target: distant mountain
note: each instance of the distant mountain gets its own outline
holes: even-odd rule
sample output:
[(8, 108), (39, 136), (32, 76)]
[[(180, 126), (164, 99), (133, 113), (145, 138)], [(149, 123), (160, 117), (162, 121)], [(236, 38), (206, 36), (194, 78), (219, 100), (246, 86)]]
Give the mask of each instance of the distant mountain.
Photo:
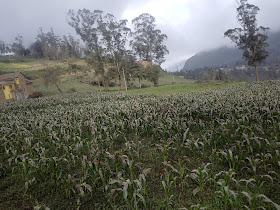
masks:
[(268, 37), (269, 37), (268, 41), (269, 45), (268, 50), (270, 55), (268, 59), (267, 58), (268, 62), (278, 62), (279, 64), (280, 58), (280, 31), (278, 32), (269, 34)]
[[(242, 58), (242, 51), (241, 51), (237, 48), (222, 47), (220, 48), (204, 52), (202, 52), (198, 53), (187, 60), (183, 68), (184, 71), (199, 69), (206, 67), (212, 67), (235, 66), (244, 64), (248, 63)], [(266, 62), (279, 62), (280, 54), (280, 31), (276, 33), (270, 33), (268, 36), (268, 41), (269, 45), (268, 50), (270, 54), (270, 55)]]
[(166, 69), (167, 71), (172, 72), (180, 71), (183, 67), (185, 63), (185, 61), (180, 61), (176, 63), (168, 66)]

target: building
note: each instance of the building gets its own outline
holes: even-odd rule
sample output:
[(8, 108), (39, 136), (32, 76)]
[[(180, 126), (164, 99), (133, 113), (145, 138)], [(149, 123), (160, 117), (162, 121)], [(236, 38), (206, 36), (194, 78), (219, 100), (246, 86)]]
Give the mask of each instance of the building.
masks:
[(35, 91), (30, 80), (27, 80), (22, 73), (18, 72), (14, 73), (12, 73), (0, 75), (0, 102), (16, 100), (19, 100), (27, 98)]
[(11, 52), (6, 52), (4, 53), (0, 53), (0, 56), (8, 57), (15, 56), (15, 53)]

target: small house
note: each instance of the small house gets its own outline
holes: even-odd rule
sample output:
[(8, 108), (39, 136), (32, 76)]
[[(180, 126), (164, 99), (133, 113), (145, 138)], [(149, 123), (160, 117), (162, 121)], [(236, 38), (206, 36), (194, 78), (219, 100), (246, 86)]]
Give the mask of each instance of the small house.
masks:
[(25, 78), (23, 74), (19, 72), (15, 72), (17, 73), (12, 73), (0, 75), (0, 102), (16, 100), (19, 100), (27, 98), (35, 91), (31, 81)]

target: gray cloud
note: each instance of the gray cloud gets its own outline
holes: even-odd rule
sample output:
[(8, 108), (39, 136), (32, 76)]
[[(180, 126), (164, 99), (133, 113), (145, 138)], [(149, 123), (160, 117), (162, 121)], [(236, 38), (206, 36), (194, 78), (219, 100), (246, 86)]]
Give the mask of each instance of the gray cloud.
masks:
[[(40, 0), (0, 0), (0, 5), (1, 9), (0, 16), (0, 39), (8, 43), (12, 43), (16, 34), (21, 34), (24, 38), (25, 44), (29, 44), (34, 41), (39, 27), (43, 27), (44, 31), (48, 31), (52, 26), (56, 34), (61, 35), (70, 33), (75, 34), (74, 30), (67, 24), (66, 15), (69, 9), (79, 9), (86, 8), (92, 10), (99, 9), (112, 14), (119, 18), (125, 18), (130, 21), (135, 17), (144, 12), (148, 12), (156, 18), (158, 25), (162, 32), (168, 35), (168, 40), (166, 44), (170, 52), (163, 67), (175, 71), (175, 67), (197, 52), (214, 48), (224, 45), (230, 45), (229, 39), (224, 38), (223, 33), (230, 28), (239, 27), (236, 18), (236, 9), (237, 5), (235, 0), (170, 0), (95, 0), (50, 0), (46, 1)], [(280, 24), (277, 17), (279, 16), (280, 4), (280, 0), (249, 0), (249, 2), (259, 6), (260, 10), (258, 17), (259, 25), (268, 26), (273, 31), (280, 30)]]

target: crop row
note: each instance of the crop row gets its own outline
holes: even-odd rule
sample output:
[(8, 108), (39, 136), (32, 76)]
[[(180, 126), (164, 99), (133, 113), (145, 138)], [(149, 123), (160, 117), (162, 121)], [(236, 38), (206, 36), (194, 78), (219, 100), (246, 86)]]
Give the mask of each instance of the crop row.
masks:
[(279, 139), (280, 131), (280, 81), (260, 82), (215, 90), (162, 97), (147, 95), (133, 95), (109, 93), (103, 94), (82, 94), (76, 93), (50, 97), (0, 105), (0, 179), (5, 180), (15, 175), (23, 188), (24, 198), (30, 199), (36, 208), (46, 206), (57, 209), (66, 207), (53, 202), (56, 198), (62, 200), (68, 208), (101, 208), (142, 209), (166, 208), (197, 209), (203, 208), (218, 209), (262, 208), (279, 209), (280, 169)]

